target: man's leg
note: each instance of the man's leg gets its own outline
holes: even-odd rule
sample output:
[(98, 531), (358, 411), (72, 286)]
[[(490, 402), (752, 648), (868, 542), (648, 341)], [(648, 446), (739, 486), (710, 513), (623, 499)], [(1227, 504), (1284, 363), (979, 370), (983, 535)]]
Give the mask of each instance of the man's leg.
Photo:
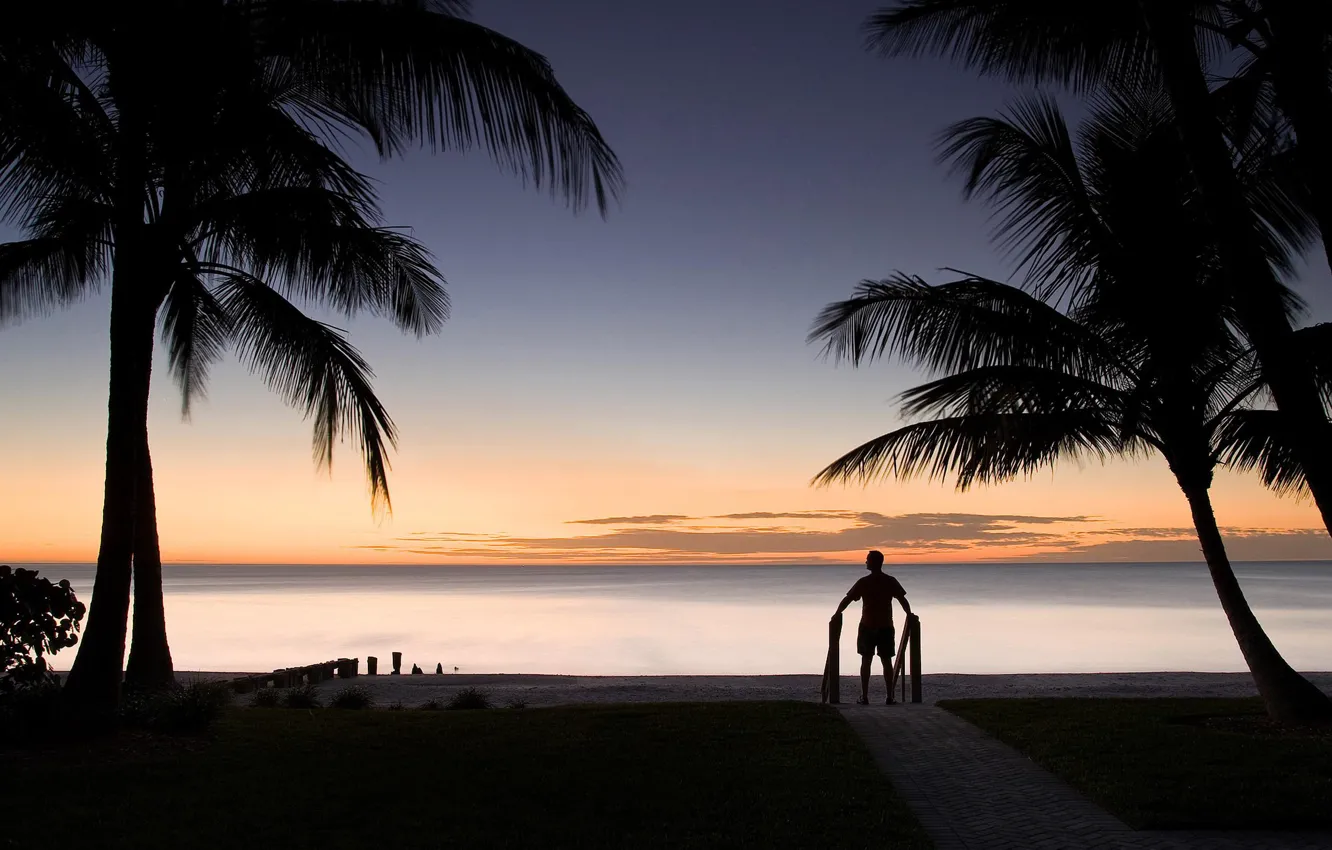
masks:
[(862, 655), (861, 671), (862, 701), (868, 704), (868, 695), (869, 683), (871, 676), (871, 671), (873, 655)]

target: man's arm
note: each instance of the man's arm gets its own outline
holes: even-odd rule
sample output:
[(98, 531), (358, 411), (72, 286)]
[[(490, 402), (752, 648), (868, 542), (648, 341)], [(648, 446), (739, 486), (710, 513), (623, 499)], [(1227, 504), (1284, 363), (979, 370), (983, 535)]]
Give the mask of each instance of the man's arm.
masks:
[(843, 598), (838, 606), (834, 615), (834, 618), (841, 615), (845, 610), (854, 600), (852, 596), (849, 594)]
[(904, 589), (901, 589), (900, 592), (894, 594), (895, 598), (899, 601), (905, 613), (909, 618), (912, 614), (911, 607), (906, 597), (906, 593)]
[(851, 603), (860, 599), (862, 595), (860, 591), (861, 586), (861, 582), (857, 581), (847, 593), (838, 606), (834, 615), (833, 619), (842, 614)]

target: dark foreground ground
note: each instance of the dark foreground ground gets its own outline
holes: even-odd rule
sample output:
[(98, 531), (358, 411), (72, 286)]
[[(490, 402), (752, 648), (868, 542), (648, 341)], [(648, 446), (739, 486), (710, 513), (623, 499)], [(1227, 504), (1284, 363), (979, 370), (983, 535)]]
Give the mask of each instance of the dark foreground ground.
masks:
[(2, 848), (48, 848), (67, 841), (90, 848), (198, 848), (657, 847), (929, 847), (929, 843), (847, 724), (832, 709), (797, 703), (656, 704), (652, 705), (444, 712), (230, 709), (211, 735), (203, 738), (152, 738), (141, 735), (59, 750), (0, 753), (0, 842)]
[(1024, 753), (1133, 827), (1149, 829), (1324, 829), (1332, 827), (1332, 728), (1312, 731), (1283, 729), (1268, 722), (1257, 699), (1024, 699), (943, 701), (939, 704)]

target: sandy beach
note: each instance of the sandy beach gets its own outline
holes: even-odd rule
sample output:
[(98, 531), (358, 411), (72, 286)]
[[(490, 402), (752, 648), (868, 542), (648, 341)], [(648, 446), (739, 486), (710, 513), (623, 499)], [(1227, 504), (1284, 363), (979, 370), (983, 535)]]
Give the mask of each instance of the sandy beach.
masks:
[[(487, 692), (500, 706), (516, 700), (532, 707), (564, 704), (750, 700), (819, 700), (820, 677), (816, 675), (722, 676), (570, 676), (519, 674), (446, 674), (360, 676), (350, 680), (330, 680), (317, 686), (326, 701), (339, 690), (351, 684), (367, 687), (380, 707), (397, 702), (412, 708), (433, 699), (445, 702), (460, 689), (473, 687)], [(930, 674), (923, 677), (923, 698), (930, 703), (945, 699), (995, 697), (1243, 697), (1257, 694), (1248, 673), (1163, 672), (1159, 673), (1032, 674), (991, 675)], [(842, 679), (842, 700), (852, 702), (858, 689), (858, 678), (849, 676)], [(242, 673), (179, 673), (179, 679), (226, 679)], [(1332, 691), (1332, 672), (1305, 674), (1325, 691)], [(884, 693), (882, 678), (876, 675), (871, 692), (880, 701)]]

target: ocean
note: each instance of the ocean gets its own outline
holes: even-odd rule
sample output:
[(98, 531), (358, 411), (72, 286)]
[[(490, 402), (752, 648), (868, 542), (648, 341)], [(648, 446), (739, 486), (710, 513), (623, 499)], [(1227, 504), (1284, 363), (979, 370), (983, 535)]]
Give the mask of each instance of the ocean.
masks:
[[(466, 673), (551, 673), (589, 675), (818, 673), (826, 653), (827, 621), (844, 593), (865, 570), (860, 566), (546, 566), (166, 565), (166, 615), (177, 670), (262, 671), (345, 657), (378, 656), (383, 673), (394, 650), (403, 652), (405, 673), (414, 662), (431, 673), (437, 664)], [(926, 673), (1242, 671), (1244, 666), (1203, 564), (936, 564), (887, 567), (901, 580), (922, 623), (922, 662)], [(1251, 604), (1281, 652), (1298, 670), (1332, 670), (1332, 562), (1253, 562), (1235, 566)], [(69, 579), (82, 600), (91, 598), (93, 565), (38, 564), (44, 576)], [(842, 670), (852, 671), (858, 603), (851, 606), (842, 637)], [(54, 659), (61, 669), (72, 660), (72, 649)]]

